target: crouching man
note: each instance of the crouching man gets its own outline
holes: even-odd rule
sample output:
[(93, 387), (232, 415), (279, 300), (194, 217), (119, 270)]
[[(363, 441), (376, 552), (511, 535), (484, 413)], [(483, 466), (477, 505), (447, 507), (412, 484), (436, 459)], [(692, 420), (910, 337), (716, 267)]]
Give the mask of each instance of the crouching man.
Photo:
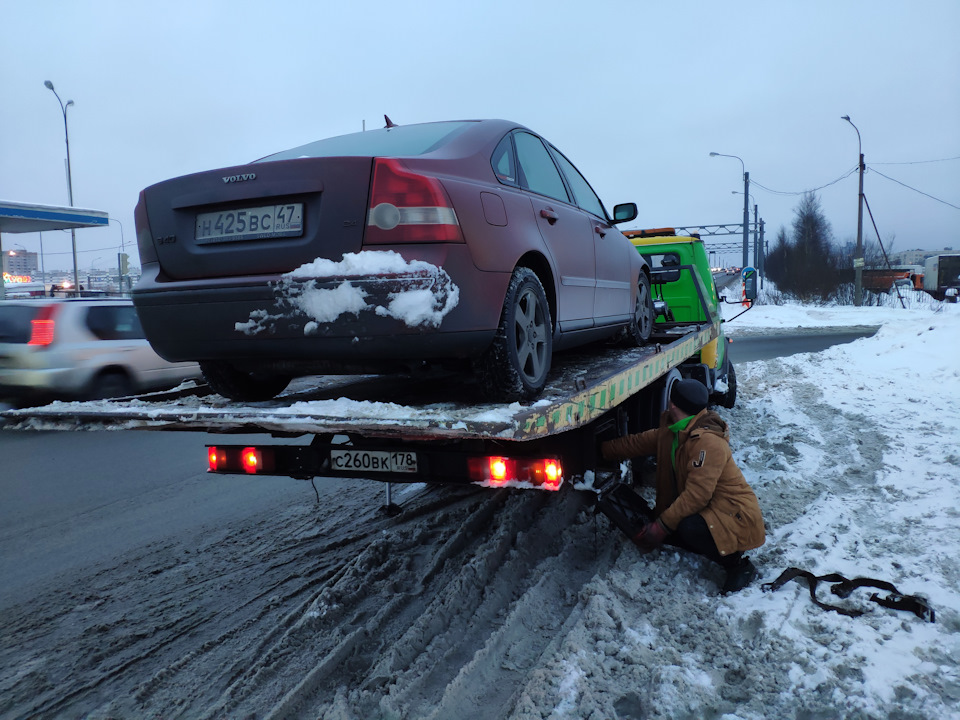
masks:
[(761, 546), (765, 540), (764, 524), (757, 499), (732, 457), (727, 424), (715, 413), (707, 408), (709, 397), (706, 387), (696, 380), (686, 379), (673, 383), (668, 410), (662, 415), (659, 428), (603, 442), (600, 449), (605, 459), (615, 461), (650, 455), (656, 456), (656, 507), (651, 511), (642, 498), (624, 484), (599, 498), (597, 508), (606, 515), (645, 552), (667, 543), (706, 557), (722, 566), (727, 573), (722, 593), (738, 591), (754, 580), (759, 573), (743, 552)]

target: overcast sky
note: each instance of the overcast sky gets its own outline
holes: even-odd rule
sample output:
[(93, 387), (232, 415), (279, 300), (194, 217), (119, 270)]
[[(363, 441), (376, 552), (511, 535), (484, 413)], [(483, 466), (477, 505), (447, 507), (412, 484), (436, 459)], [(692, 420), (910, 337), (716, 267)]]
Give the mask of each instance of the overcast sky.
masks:
[[(609, 209), (618, 202), (637, 201), (641, 215), (628, 228), (741, 223), (743, 175), (738, 159), (708, 156), (711, 151), (741, 157), (751, 178), (751, 207), (756, 204), (772, 241), (781, 225), (789, 228), (802, 191), (815, 189), (838, 243), (856, 240), (858, 133), (840, 117), (848, 114), (860, 130), (866, 162), (865, 193), (882, 239), (896, 250), (960, 247), (960, 0), (753, 2), (681, 2), (521, 0), (386, 2), (167, 0), (163, 2), (56, 0), (0, 0), (2, 35), (0, 49), (0, 200), (68, 205), (63, 116), (47, 79), (67, 102), (75, 207), (107, 211), (118, 223), (77, 232), (80, 268), (113, 266), (122, 238), (130, 251), (135, 244), (133, 212), (141, 188), (170, 177), (241, 163), (320, 138), (382, 126), (384, 112), (396, 123), (491, 117), (511, 119), (542, 134), (570, 157), (592, 183)], [(69, 232), (43, 234), (46, 268), (71, 268)], [(3, 234), (3, 246), (40, 250), (38, 234)], [(877, 237), (865, 213), (864, 237)], [(739, 264), (739, 252), (729, 253), (729, 264)]]

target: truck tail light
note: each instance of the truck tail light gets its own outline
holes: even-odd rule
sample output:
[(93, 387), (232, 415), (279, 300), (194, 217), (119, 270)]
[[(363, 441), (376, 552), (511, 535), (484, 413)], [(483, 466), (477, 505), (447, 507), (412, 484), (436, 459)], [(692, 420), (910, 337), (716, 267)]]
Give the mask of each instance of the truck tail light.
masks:
[(563, 479), (561, 462), (556, 458), (512, 458), (501, 456), (487, 456), (468, 458), (468, 475), (471, 482), (492, 487), (532, 487), (549, 490), (559, 490)]
[(450, 198), (437, 178), (412, 172), (405, 168), (399, 160), (391, 158), (375, 158), (374, 163), (372, 184), (364, 244), (426, 243), (441, 242), (464, 242), (459, 223)]
[(49, 346), (53, 341), (55, 333), (55, 325), (54, 316), (58, 307), (59, 306), (53, 304), (42, 307), (36, 317), (31, 320), (31, 335), (27, 345), (40, 346)]
[(241, 461), (244, 471), (250, 474), (254, 474), (259, 470), (263, 468), (263, 457), (261, 451), (254, 447), (245, 447), (241, 453)]
[(241, 448), (237, 446), (208, 446), (208, 472), (232, 474), (269, 474), (275, 469), (274, 452), (272, 448), (250, 446)]
[(219, 467), (226, 464), (226, 458), (224, 453), (215, 446), (208, 446), (208, 472), (218, 472)]

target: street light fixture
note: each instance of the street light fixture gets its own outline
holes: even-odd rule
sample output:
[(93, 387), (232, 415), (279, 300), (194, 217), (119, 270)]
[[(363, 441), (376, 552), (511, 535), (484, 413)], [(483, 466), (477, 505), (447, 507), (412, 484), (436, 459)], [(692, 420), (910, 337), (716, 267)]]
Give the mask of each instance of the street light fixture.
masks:
[[(46, 80), (43, 85), (54, 93), (60, 105), (63, 115), (65, 131), (67, 174), (69, 205), (73, 207), (72, 179), (70, 155), (69, 139), (67, 119), (67, 109), (75, 103), (69, 99), (65, 105), (54, 88), (52, 81)], [(74, 289), (79, 288), (79, 283), (75, 228), (71, 228), (71, 234), (74, 276)]]
[(864, 173), (865, 167), (860, 132), (847, 114), (840, 118), (846, 121), (856, 130), (858, 138), (859, 172), (858, 212), (857, 233), (857, 241), (854, 259), (855, 281), (855, 294), (854, 301), (856, 306), (862, 306), (862, 274), (864, 263), (862, 236), (863, 204), (864, 197), (863, 188)]
[(742, 263), (742, 267), (745, 268), (749, 266), (748, 240), (749, 214), (749, 173), (745, 170), (745, 166), (743, 160), (737, 156), (718, 153), (714, 152), (709, 152), (710, 157), (727, 157), (739, 160), (743, 169), (744, 187), (743, 231)]

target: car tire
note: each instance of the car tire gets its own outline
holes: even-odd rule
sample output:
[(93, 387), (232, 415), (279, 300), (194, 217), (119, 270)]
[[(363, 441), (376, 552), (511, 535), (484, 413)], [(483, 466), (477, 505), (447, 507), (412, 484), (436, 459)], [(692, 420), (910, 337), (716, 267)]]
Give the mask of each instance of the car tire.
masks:
[(87, 399), (95, 400), (127, 396), (133, 394), (133, 384), (127, 374), (121, 370), (110, 370), (99, 373), (91, 382), (87, 394)]
[(534, 272), (528, 268), (520, 267), (515, 270), (508, 286), (496, 335), (491, 345), (477, 362), (475, 368), (485, 397), (495, 402), (512, 402), (537, 397), (546, 385), (552, 358), (552, 324), (549, 306), (543, 286)]
[(289, 385), (291, 377), (245, 372), (238, 370), (227, 363), (214, 361), (200, 362), (200, 368), (203, 375), (211, 389), (228, 399), (240, 401), (262, 401), (271, 399), (280, 393)]
[(656, 316), (649, 278), (642, 271), (639, 278), (633, 318), (626, 329), (626, 340), (630, 345), (641, 346), (648, 344), (652, 335)]

